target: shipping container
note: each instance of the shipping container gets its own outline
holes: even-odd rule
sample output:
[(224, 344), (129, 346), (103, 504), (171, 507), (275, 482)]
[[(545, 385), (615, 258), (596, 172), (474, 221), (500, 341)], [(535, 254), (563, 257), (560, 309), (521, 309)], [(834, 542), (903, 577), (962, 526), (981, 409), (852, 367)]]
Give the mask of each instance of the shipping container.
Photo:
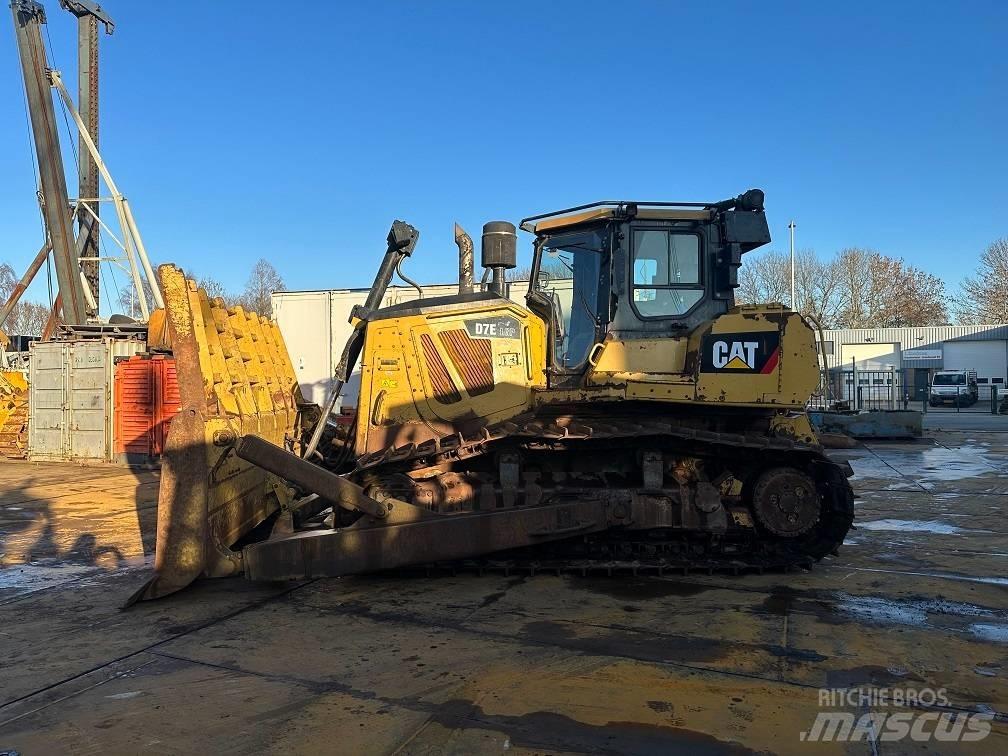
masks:
[(142, 339), (104, 337), (84, 340), (35, 342), (30, 345), (28, 450), (30, 459), (40, 460), (114, 461), (114, 409), (113, 394), (115, 364), (145, 350), (146, 342)]
[(128, 464), (143, 464), (157, 460), (163, 453), (171, 420), (180, 408), (180, 399), (174, 358), (163, 356), (136, 355), (118, 363), (115, 368), (114, 385), (114, 415), (115, 419), (114, 448), (117, 461)]

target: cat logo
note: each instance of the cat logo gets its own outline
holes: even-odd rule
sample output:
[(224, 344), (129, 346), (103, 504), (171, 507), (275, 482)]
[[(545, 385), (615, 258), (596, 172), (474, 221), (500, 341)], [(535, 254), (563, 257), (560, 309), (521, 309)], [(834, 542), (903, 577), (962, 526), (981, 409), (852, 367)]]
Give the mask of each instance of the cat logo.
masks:
[(721, 372), (770, 374), (777, 368), (780, 356), (780, 332), (775, 330), (764, 332), (707, 334), (702, 341), (701, 372)]
[(734, 369), (751, 370), (755, 369), (755, 353), (759, 343), (755, 341), (747, 341), (743, 342), (735, 341), (730, 342), (719, 340), (713, 343), (712, 365), (717, 369)]

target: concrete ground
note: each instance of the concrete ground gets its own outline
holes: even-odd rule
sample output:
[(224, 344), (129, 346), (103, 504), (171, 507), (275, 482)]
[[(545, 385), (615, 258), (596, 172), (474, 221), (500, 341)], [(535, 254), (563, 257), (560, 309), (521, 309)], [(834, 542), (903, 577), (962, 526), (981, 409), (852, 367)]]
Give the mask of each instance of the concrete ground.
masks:
[(952, 431), (981, 430), (991, 432), (1008, 432), (1008, 415), (993, 415), (988, 412), (979, 412), (972, 409), (957, 413), (954, 408), (944, 408), (940, 410), (936, 408), (923, 415), (923, 426), (925, 430), (934, 431)]
[[(402, 754), (744, 752), (1008, 753), (1008, 434), (972, 431), (939, 433), (916, 444), (875, 444), (843, 452), (856, 470), (857, 527), (839, 554), (806, 573), (606, 579), (545, 576), (363, 577), (266, 586), (234, 580), (205, 581), (174, 597), (124, 610), (120, 606), (148, 573), (158, 474), (51, 464), (0, 462), (0, 750), (36, 753), (398, 753)], [(989, 736), (973, 744), (863, 736), (851, 743), (801, 741), (822, 711), (935, 713), (928, 708), (896, 709), (873, 702), (820, 702), (821, 690), (864, 686), (945, 696), (949, 713), (994, 715)]]

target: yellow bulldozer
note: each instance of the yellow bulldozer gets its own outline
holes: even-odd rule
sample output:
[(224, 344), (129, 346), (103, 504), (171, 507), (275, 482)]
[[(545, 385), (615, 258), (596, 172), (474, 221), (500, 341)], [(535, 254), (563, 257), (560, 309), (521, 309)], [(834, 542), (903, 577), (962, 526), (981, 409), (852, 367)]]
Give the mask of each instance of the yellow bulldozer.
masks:
[[(162, 336), (175, 355), (183, 406), (171, 425), (162, 471), (154, 577), (133, 599), (163, 597), (201, 576), (244, 575), (251, 580), (288, 580), (445, 564), (505, 569), (601, 571), (760, 570), (806, 566), (837, 550), (853, 522), (850, 468), (826, 458), (804, 409), (821, 378), (816, 325), (781, 304), (735, 306), (734, 291), (743, 254), (770, 242), (762, 191), (752, 189), (730, 200), (709, 203), (600, 202), (524, 219), (518, 226), (534, 236), (531, 277), (524, 308), (505, 297), (505, 272), (516, 267), (517, 227), (505, 221), (486, 223), (482, 233), (483, 284), (475, 284), (473, 241), (458, 228), (459, 294), (378, 307), (394, 274), (414, 252), (419, 232), (396, 220), (367, 302), (352, 311), (353, 332), (342, 355), (327, 407), (304, 402), (278, 328), (266, 318), (212, 301), (173, 265), (158, 270), (166, 305)], [(343, 387), (359, 360), (362, 381), (353, 425), (330, 422)]]

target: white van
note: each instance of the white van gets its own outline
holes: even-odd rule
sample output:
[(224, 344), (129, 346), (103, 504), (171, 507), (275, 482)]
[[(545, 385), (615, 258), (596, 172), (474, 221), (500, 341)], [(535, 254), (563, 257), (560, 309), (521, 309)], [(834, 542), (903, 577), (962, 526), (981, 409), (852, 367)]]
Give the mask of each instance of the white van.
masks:
[(975, 370), (941, 370), (934, 373), (930, 389), (929, 404), (934, 407), (946, 403), (950, 403), (957, 406), (967, 406), (977, 403), (978, 397), (977, 374)]

